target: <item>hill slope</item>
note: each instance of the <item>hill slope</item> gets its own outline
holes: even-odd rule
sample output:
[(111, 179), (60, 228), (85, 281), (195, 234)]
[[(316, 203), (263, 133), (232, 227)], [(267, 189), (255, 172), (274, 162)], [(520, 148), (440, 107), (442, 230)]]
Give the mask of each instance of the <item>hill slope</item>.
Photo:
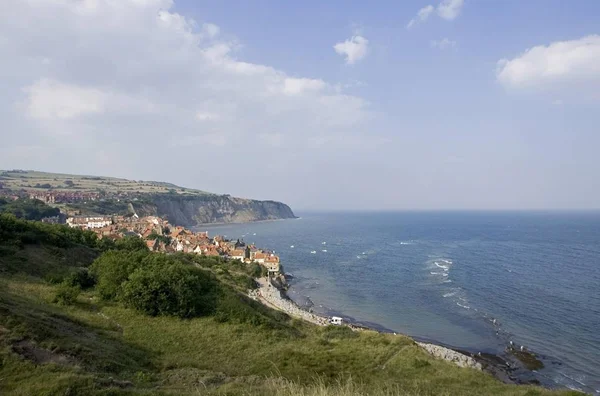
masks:
[(173, 224), (187, 226), (210, 223), (226, 223), (295, 218), (294, 214), (288, 206), (280, 202), (247, 199), (209, 193), (204, 191), (177, 186), (169, 183), (150, 181), (137, 181), (107, 177), (47, 173), (34, 171), (12, 170), (14, 171), (0, 171), (0, 192), (27, 195), (37, 195), (44, 198), (50, 194), (56, 199), (56, 203), (68, 210), (76, 210), (86, 214), (126, 214), (130, 209), (130, 202), (138, 215), (156, 215), (167, 219)]
[[(370, 332), (353, 332), (344, 326), (323, 328), (290, 319), (287, 315), (267, 308), (246, 297), (244, 292), (253, 269), (238, 262), (183, 255), (165, 255), (140, 251), (133, 240), (107, 252), (86, 232), (19, 220), (0, 214), (0, 395), (115, 395), (120, 394), (165, 395), (344, 395), (567, 395), (575, 392), (554, 392), (531, 386), (504, 385), (483, 372), (462, 368), (429, 356), (408, 337)], [(160, 261), (201, 273), (218, 289), (215, 311), (184, 319), (169, 314), (152, 316), (134, 307), (127, 307), (128, 284), (144, 278), (139, 275)], [(142, 258), (145, 264), (117, 283), (126, 293), (115, 299), (103, 300), (100, 277), (97, 285), (86, 289), (72, 301), (61, 305), (54, 302), (62, 287), (72, 273), (91, 266), (93, 271), (121, 256)], [(210, 293), (215, 288), (204, 288), (202, 293)]]

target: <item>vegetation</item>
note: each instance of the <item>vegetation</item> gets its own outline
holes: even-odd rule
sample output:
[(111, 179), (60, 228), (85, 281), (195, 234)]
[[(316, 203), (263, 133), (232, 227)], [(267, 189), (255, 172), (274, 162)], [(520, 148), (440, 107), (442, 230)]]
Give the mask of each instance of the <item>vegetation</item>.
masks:
[(78, 286), (74, 286), (66, 282), (62, 282), (57, 288), (55, 296), (53, 302), (62, 305), (72, 305), (77, 299), (79, 295), (81, 290)]
[(407, 337), (371, 332), (354, 332), (344, 327), (319, 327), (298, 321), (249, 299), (245, 294), (247, 284), (261, 269), (238, 262), (192, 255), (151, 253), (130, 242), (102, 251), (98, 241), (81, 231), (20, 220), (3, 214), (0, 218), (0, 381), (0, 395), (13, 395), (313, 395), (568, 395), (576, 392), (554, 392), (531, 386), (506, 386), (484, 373), (459, 367), (431, 357)]
[(147, 239), (152, 240), (157, 240), (166, 244), (167, 245), (171, 243), (171, 237), (170, 237), (166, 235), (160, 235), (154, 232), (147, 237)]
[(17, 170), (0, 171), (1, 182), (5, 188), (15, 191), (25, 188), (62, 190), (71, 192), (75, 189), (79, 191), (95, 192), (101, 190), (111, 193), (126, 193), (139, 192), (143, 194), (154, 193), (167, 193), (171, 190), (179, 194), (192, 195), (204, 195), (209, 193), (200, 190), (184, 188), (168, 183), (152, 181), (139, 181), (108, 177), (89, 176), (49, 173), (44, 172)]
[(8, 200), (0, 197), (0, 213), (9, 213), (14, 215), (18, 218), (29, 220), (40, 220), (43, 218), (57, 216), (60, 212), (58, 208), (53, 208), (47, 205), (42, 201), (34, 199), (26, 199)]

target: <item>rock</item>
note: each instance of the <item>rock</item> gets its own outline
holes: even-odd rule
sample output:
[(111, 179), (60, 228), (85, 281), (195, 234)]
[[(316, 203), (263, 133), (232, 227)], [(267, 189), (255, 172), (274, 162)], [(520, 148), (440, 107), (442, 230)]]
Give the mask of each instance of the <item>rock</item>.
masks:
[(423, 343), (417, 342), (417, 344), (423, 348), (429, 353), (434, 356), (454, 363), (460, 367), (466, 367), (473, 368), (478, 370), (482, 370), (482, 365), (475, 360), (471, 357), (445, 347), (437, 345), (427, 343)]

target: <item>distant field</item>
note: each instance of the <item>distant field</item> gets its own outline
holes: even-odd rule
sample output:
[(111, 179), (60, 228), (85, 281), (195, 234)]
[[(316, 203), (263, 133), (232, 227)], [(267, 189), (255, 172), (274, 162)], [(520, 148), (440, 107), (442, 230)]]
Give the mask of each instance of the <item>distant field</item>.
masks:
[(204, 191), (177, 186), (170, 183), (151, 181), (139, 181), (108, 177), (50, 173), (34, 171), (4, 171), (0, 170), (0, 182), (5, 189), (18, 190), (23, 189), (45, 191), (51, 188), (56, 191), (65, 191), (96, 192), (100, 190), (116, 193), (119, 192), (136, 193), (159, 193), (176, 192), (180, 194), (193, 195), (205, 195), (210, 193)]

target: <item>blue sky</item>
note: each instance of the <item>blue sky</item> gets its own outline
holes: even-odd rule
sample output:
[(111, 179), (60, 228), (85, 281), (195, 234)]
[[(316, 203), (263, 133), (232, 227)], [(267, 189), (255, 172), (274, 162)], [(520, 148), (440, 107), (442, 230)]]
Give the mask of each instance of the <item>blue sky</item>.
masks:
[(337, 1), (262, 1), (78, 0), (10, 0), (0, 15), (0, 57), (10, 60), (0, 65), (0, 78), (7, 87), (0, 95), (0, 128), (5, 146), (0, 148), (0, 168), (20, 168), (162, 180), (221, 193), (284, 201), (299, 209), (534, 209), (598, 208), (600, 162), (597, 158), (600, 93), (599, 1), (497, 0), (378, 1), (373, 4)]

